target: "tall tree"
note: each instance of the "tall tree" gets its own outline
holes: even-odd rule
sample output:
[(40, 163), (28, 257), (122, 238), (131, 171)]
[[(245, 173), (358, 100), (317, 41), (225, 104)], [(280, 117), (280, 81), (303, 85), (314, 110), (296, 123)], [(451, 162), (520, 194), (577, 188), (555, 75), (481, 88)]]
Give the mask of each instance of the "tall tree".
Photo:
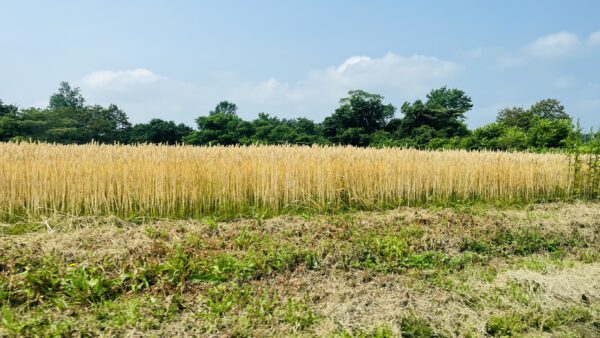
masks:
[(131, 129), (130, 136), (130, 142), (137, 143), (173, 144), (182, 143), (184, 137), (187, 136), (194, 130), (185, 124), (177, 124), (172, 121), (166, 121), (159, 119), (153, 119), (147, 123), (137, 124)]
[(214, 109), (214, 110), (210, 111), (208, 115), (213, 115), (218, 113), (222, 113), (226, 115), (236, 115), (237, 113), (238, 108), (236, 104), (230, 102), (225, 100), (218, 103)]
[(0, 100), (0, 141), (6, 141), (18, 135), (17, 123), (18, 115), (18, 107), (12, 105), (8, 105), (4, 104), (2, 100)]
[(531, 110), (527, 110), (521, 107), (509, 107), (503, 109), (499, 111), (497, 117), (496, 122), (502, 124), (507, 127), (517, 127), (526, 130), (530, 128), (534, 115)]
[(86, 134), (87, 138), (102, 143), (110, 143), (114, 142), (125, 143), (128, 141), (127, 134), (131, 127), (131, 125), (125, 112), (112, 103), (107, 108), (97, 105), (86, 107), (84, 111), (85, 120), (83, 125), (81, 125), (81, 131)]
[(0, 117), (5, 116), (16, 116), (16, 115), (18, 111), (18, 107), (14, 105), (12, 105), (4, 104), (2, 100), (0, 98)]
[(349, 91), (347, 97), (341, 99), (339, 108), (330, 116), (324, 119), (323, 126), (325, 134), (332, 142), (337, 143), (365, 146), (369, 144), (370, 135), (377, 131), (385, 128), (394, 115), (395, 107), (390, 104), (383, 104), (383, 96), (360, 90)]
[[(198, 130), (190, 134), (184, 138), (184, 142), (190, 144), (204, 145), (213, 144), (227, 145), (240, 144), (246, 144), (251, 142), (250, 138), (253, 133), (251, 123), (243, 120), (236, 114), (237, 108), (235, 104), (223, 101), (216, 106), (215, 110), (211, 111), (208, 116), (201, 116), (196, 119)], [(226, 113), (220, 110), (228, 110)]]
[(543, 99), (533, 104), (528, 110), (521, 107), (515, 107), (505, 108), (499, 111), (497, 117), (497, 122), (501, 123), (508, 127), (516, 127), (528, 130), (532, 127), (536, 119), (559, 120), (572, 120), (569, 114), (565, 111), (565, 107), (556, 99)]
[(544, 119), (557, 120), (571, 120), (571, 117), (566, 112), (564, 107), (559, 100), (550, 98), (541, 100), (532, 105), (529, 110), (534, 116), (539, 117)]
[(403, 136), (412, 136), (421, 127), (426, 126), (435, 131), (436, 137), (444, 137), (463, 136), (468, 134), (468, 130), (464, 122), (466, 118), (465, 114), (473, 107), (471, 99), (464, 91), (457, 89), (448, 89), (446, 86), (432, 91), (426, 96), (426, 102), (418, 100), (411, 104), (407, 102), (403, 104), (401, 110), (404, 115), (401, 125), (401, 129)]
[(52, 109), (70, 108), (71, 109), (80, 109), (84, 108), (85, 100), (80, 92), (80, 88), (76, 87), (72, 88), (68, 82), (64, 81), (60, 83), (58, 92), (54, 94), (50, 97), (49, 104), (49, 108)]
[(529, 142), (533, 147), (540, 149), (551, 148), (561, 148), (566, 147), (569, 139), (573, 134), (575, 132), (572, 123), (569, 119), (558, 119), (536, 118), (529, 131), (528, 130)]

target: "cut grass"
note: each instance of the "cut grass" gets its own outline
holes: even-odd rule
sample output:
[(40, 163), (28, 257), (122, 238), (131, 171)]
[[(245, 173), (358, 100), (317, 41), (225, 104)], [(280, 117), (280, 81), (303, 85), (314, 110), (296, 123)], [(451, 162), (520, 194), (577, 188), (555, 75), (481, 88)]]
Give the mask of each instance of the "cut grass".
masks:
[[(525, 209), (437, 209), (406, 208), (387, 212), (237, 220), (219, 223), (213, 219), (181, 221), (126, 222), (116, 218), (87, 218), (44, 221), (51, 226), (44, 231), (32, 221), (30, 230), (0, 236), (0, 335), (119, 335), (134, 334), (179, 335), (301, 335), (382, 337), (399, 335), (420, 337), (536, 334), (541, 333), (598, 333), (600, 289), (599, 240), (600, 205), (591, 203), (535, 205)], [(568, 283), (565, 290), (558, 281)]]

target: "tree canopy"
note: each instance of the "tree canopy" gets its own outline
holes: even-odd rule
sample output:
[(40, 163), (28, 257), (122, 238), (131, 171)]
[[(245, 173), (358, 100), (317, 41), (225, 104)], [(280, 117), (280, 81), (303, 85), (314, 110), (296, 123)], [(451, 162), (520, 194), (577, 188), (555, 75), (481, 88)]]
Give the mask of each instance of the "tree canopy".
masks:
[(30, 140), (48, 142), (81, 144), (93, 141), (103, 143), (145, 143), (211, 145), (258, 144), (337, 144), (359, 146), (399, 146), (432, 149), (446, 148), (516, 150), (539, 150), (565, 148), (578, 136), (582, 141), (596, 140), (594, 132), (584, 135), (576, 130), (571, 117), (559, 100), (551, 98), (543, 99), (526, 108), (520, 107), (505, 107), (498, 112), (496, 122), (471, 130), (466, 125), (466, 115), (473, 107), (471, 98), (461, 89), (443, 87), (430, 91), (424, 98), (402, 104), (399, 117), (395, 115), (396, 107), (386, 102), (383, 96), (361, 90), (353, 90), (340, 100), (338, 108), (320, 123), (304, 118), (283, 119), (262, 112), (253, 120), (245, 120), (238, 115), (238, 105), (229, 101), (222, 101), (206, 114), (196, 117), (196, 129), (181, 123), (156, 119), (132, 125), (126, 113), (116, 105), (87, 105), (80, 89), (62, 81), (57, 92), (50, 96), (48, 108), (21, 108), (0, 101), (0, 141)]
[(340, 100), (340, 105), (331, 116), (325, 118), (323, 124), (325, 135), (330, 141), (334, 143), (347, 144), (359, 146), (365, 146), (369, 144), (371, 135), (376, 131), (384, 129), (394, 115), (395, 107), (390, 104), (383, 104), (383, 96), (366, 92), (361, 90), (355, 90), (348, 93), (349, 96)]
[(469, 111), (473, 106), (470, 97), (465, 94), (462, 90), (443, 87), (431, 91), (426, 97), (426, 102), (418, 100), (413, 103), (405, 102), (402, 106), (401, 111), (404, 115), (401, 125), (401, 134), (406, 137), (416, 137), (423, 134), (424, 130), (438, 137), (445, 137), (464, 136), (468, 134), (468, 130), (465, 122), (465, 113)]
[(220, 113), (222, 113), (226, 115), (236, 115), (237, 113), (237, 109), (238, 109), (237, 105), (228, 101), (220, 101), (216, 106), (214, 110), (210, 111), (209, 115), (214, 115)]
[(48, 108), (53, 110), (60, 109), (68, 108), (73, 109), (82, 109), (85, 104), (85, 100), (80, 92), (80, 87), (72, 88), (68, 82), (61, 82), (57, 93), (53, 94), (50, 98)]

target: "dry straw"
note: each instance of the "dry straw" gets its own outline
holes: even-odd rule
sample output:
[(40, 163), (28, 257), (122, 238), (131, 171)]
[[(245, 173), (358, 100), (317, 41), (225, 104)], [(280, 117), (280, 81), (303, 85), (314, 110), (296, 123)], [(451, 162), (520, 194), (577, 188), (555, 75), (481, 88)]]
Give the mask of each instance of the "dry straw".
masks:
[(7, 215), (40, 214), (57, 211), (78, 215), (113, 214), (124, 216), (134, 215), (192, 217), (215, 213), (239, 213), (258, 209), (275, 213), (305, 208), (322, 211), (349, 208), (363, 209), (442, 201), (493, 201), (520, 202), (571, 197), (574, 193), (573, 174), (568, 155), (546, 154), (451, 151), (424, 151), (392, 148), (384, 149), (342, 147), (266, 146), (232, 147), (206, 147), (141, 145), (135, 146), (113, 145), (60, 145), (21, 143), (0, 143), (0, 211)]

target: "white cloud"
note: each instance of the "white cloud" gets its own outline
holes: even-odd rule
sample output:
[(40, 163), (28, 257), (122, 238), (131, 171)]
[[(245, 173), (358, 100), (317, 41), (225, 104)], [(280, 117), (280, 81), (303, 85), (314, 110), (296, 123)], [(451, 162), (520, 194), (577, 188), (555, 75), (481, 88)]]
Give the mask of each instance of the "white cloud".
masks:
[(437, 58), (418, 55), (414, 55), (407, 57), (400, 56), (392, 53), (388, 53), (381, 58), (373, 59), (366, 57), (350, 57), (337, 68), (330, 68), (325, 71), (318, 72), (314, 72), (310, 78), (315, 82), (336, 82), (342, 85), (352, 85), (363, 84), (367, 86), (375, 85), (380, 86), (401, 87), (403, 89), (408, 89), (413, 85), (421, 85), (450, 77), (454, 75), (460, 70), (460, 66), (450, 61), (441, 60)]
[(334, 110), (340, 98), (344, 97), (349, 90), (361, 89), (385, 95), (387, 101), (398, 104), (422, 96), (435, 87), (445, 85), (461, 71), (462, 67), (454, 62), (420, 55), (404, 56), (389, 53), (381, 57), (352, 56), (338, 65), (323, 69), (311, 71), (302, 79), (294, 81), (283, 81), (273, 78), (262, 81), (254, 81), (240, 78), (232, 73), (208, 74), (202, 82), (190, 83), (158, 75), (148, 69), (140, 69), (124, 71), (102, 71), (90, 73), (79, 82), (89, 102), (104, 104), (113, 102), (124, 108), (135, 122), (144, 121), (154, 117), (173, 119), (190, 123), (196, 117), (209, 111), (219, 101), (225, 99), (235, 102), (240, 108), (240, 115), (245, 118), (252, 118), (262, 111), (282, 117), (294, 117), (305, 116), (319, 121)]
[(580, 39), (574, 34), (565, 31), (548, 35), (540, 38), (531, 43), (527, 48), (528, 52), (534, 57), (543, 59), (560, 58), (574, 54), (579, 49), (581, 45)]
[(600, 46), (600, 31), (597, 31), (589, 35), (587, 42), (589, 46)]
[(344, 61), (339, 67), (337, 67), (338, 72), (342, 73), (346, 71), (347, 69), (353, 65), (359, 64), (362, 62), (368, 62), (373, 60), (369, 57), (363, 56), (352, 56)]
[(114, 87), (119, 87), (143, 85), (155, 83), (162, 78), (148, 69), (138, 68), (138, 69), (119, 71), (94, 71), (83, 78), (83, 84), (94, 89), (100, 89)]
[[(547, 35), (539, 38), (524, 47), (517, 50), (504, 50), (496, 48), (489, 48), (485, 49), (485, 54), (490, 56), (492, 60), (491, 69), (496, 70), (502, 70), (529, 65), (535, 60), (550, 60), (565, 59), (575, 56), (589, 56), (591, 51), (591, 47), (600, 46), (600, 31), (590, 34), (586, 41), (575, 34), (564, 31)], [(466, 52), (465, 55), (472, 58), (481, 57), (484, 51), (480, 47)]]
[(413, 96), (422, 94), (424, 90), (442, 84), (458, 73), (462, 69), (459, 65), (453, 62), (420, 55), (404, 56), (389, 53), (380, 58), (372, 58), (364, 56), (353, 56), (347, 59), (338, 66), (310, 72), (306, 79), (291, 83), (282, 83), (273, 79), (246, 87), (244, 91), (253, 98), (266, 103), (273, 100), (284, 100), (290, 103), (298, 103), (306, 101), (329, 102), (337, 103), (337, 100), (349, 90), (360, 89), (379, 91), (389, 90), (407, 96)]

